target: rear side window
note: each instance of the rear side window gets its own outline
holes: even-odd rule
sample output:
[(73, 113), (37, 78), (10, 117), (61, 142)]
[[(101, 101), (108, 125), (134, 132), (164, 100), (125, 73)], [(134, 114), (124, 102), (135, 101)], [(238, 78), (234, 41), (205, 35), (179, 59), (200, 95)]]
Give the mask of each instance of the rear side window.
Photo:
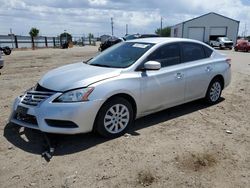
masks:
[(205, 58), (206, 58), (206, 55), (204, 50), (202, 46), (202, 45), (194, 43), (183, 43), (182, 46), (182, 52), (183, 58), (183, 62), (188, 62), (198, 60)]
[(169, 45), (165, 45), (159, 48), (150, 55), (149, 56), (147, 60), (150, 61), (156, 61), (160, 62), (162, 67), (165, 67), (178, 64), (180, 63), (180, 49), (178, 44), (167, 44)]
[(205, 50), (205, 54), (206, 58), (210, 57), (213, 51), (213, 50), (205, 46), (203, 46), (204, 50)]

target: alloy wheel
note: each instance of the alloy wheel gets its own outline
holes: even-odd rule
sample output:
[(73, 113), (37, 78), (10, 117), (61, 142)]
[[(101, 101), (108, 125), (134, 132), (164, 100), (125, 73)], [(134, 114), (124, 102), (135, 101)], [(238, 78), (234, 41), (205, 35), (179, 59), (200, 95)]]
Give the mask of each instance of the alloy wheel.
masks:
[(218, 82), (214, 82), (210, 90), (209, 95), (212, 102), (215, 102), (219, 99), (221, 91), (221, 84)]
[(130, 119), (129, 112), (128, 108), (125, 105), (121, 104), (116, 104), (112, 106), (107, 110), (107, 111), (104, 117), (104, 126), (106, 130), (110, 133), (115, 134), (119, 133), (124, 130), (127, 126), (129, 122)]

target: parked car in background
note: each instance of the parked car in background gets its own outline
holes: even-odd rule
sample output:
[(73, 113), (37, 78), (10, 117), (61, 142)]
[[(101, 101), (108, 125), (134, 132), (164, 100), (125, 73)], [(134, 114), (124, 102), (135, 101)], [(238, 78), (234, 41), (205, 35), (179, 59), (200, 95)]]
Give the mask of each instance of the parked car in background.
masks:
[(235, 51), (242, 51), (246, 52), (250, 51), (250, 42), (247, 40), (243, 39), (239, 39), (238, 41), (237, 39), (237, 43), (234, 48)]
[(114, 37), (115, 36), (109, 38), (104, 42), (100, 44), (99, 51), (103, 51), (111, 46), (113, 46), (113, 45), (121, 42), (135, 39), (144, 38), (159, 37), (159, 35), (155, 34), (134, 34), (130, 35), (126, 35), (125, 37), (120, 38)]
[(130, 34), (132, 35), (127, 35), (123, 37), (123, 40), (126, 41), (135, 39), (144, 38), (159, 37), (159, 35), (155, 34)]
[(0, 47), (0, 53), (1, 51), (6, 55), (10, 55), (11, 53), (11, 47), (10, 49), (7, 45), (6, 47)]
[(229, 48), (231, 50), (233, 47), (233, 41), (226, 37), (219, 37), (215, 40), (210, 40), (210, 46), (215, 47), (219, 47), (220, 49)]
[(0, 69), (2, 69), (4, 65), (4, 60), (2, 58), (2, 52), (0, 50)]
[(81, 62), (65, 66), (49, 71), (35, 86), (16, 98), (13, 105), (10, 121), (15, 124), (51, 133), (72, 134), (95, 131), (104, 136), (109, 137), (115, 137), (124, 134), (128, 128), (132, 126), (135, 119), (158, 111), (198, 99), (203, 98), (210, 104), (216, 104), (220, 99), (222, 90), (229, 85), (231, 76), (231, 68), (230, 59), (216, 51), (209, 46), (201, 42), (189, 39), (167, 38), (145, 38), (122, 42), (108, 49), (86, 62)]
[(103, 51), (108, 48), (114, 45), (115, 44), (119, 43), (123, 41), (123, 39), (112, 36), (112, 37), (109, 38), (102, 43), (100, 44), (99, 51)]

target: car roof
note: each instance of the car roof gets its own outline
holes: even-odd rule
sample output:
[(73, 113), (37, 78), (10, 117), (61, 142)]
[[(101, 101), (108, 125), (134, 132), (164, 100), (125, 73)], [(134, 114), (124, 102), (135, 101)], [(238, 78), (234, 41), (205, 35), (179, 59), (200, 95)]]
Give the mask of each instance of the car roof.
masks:
[(185, 38), (181, 38), (167, 37), (152, 37), (148, 38), (143, 38), (126, 41), (129, 42), (135, 42), (148, 43), (159, 44), (164, 43), (179, 42), (191, 42), (202, 43), (199, 41)]

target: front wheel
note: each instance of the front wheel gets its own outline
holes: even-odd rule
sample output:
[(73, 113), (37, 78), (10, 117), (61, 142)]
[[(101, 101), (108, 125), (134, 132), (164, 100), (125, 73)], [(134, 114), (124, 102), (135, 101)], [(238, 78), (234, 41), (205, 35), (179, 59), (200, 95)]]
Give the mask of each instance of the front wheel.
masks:
[(208, 103), (211, 104), (216, 104), (219, 100), (221, 95), (222, 89), (222, 84), (220, 80), (218, 79), (213, 79), (210, 84), (207, 91), (206, 96), (205, 98)]
[(133, 122), (134, 119), (133, 114), (133, 109), (131, 104), (125, 99), (121, 97), (116, 97), (114, 98), (109, 100), (105, 103), (104, 104), (99, 111), (96, 119), (95, 126), (96, 131), (101, 135), (105, 137), (114, 138), (123, 135), (128, 128), (130, 127)]

